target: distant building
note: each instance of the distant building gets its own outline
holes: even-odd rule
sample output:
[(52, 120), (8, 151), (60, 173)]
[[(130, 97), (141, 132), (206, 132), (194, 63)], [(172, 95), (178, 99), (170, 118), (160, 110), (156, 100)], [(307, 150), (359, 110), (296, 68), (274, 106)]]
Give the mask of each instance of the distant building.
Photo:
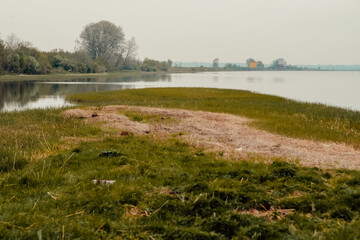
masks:
[(257, 68), (257, 63), (254, 61), (250, 62), (250, 64), (249, 62), (248, 67), (252, 69)]

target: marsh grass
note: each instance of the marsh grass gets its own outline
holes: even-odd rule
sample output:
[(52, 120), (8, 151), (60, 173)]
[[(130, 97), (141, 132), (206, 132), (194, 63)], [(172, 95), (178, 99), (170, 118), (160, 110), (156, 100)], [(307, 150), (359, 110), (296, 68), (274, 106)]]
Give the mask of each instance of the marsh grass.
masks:
[(100, 127), (87, 125), (82, 121), (78, 119), (68, 118), (61, 117), (61, 110), (33, 110), (28, 111), (5, 113), (0, 113), (0, 156), (1, 160), (0, 167), (0, 171), (8, 171), (12, 169), (19, 169), (26, 165), (27, 163), (41, 159), (46, 156), (60, 152), (72, 144), (60, 140), (65, 137), (96, 137), (101, 131)]
[[(306, 168), (274, 158), (269, 161), (254, 155), (243, 161), (223, 160), (220, 153), (205, 153), (180, 140), (181, 133), (172, 135), (169, 139), (159, 139), (152, 136), (120, 135), (113, 129), (103, 129), (95, 124), (85, 124), (82, 119), (64, 118), (61, 114), (64, 109), (54, 110), (36, 110), (0, 114), (0, 239), (118, 239), (237, 239), (360, 239), (360, 172), (347, 170), (324, 170), (316, 168)], [(280, 129), (285, 129), (281, 122), (288, 117), (286, 113), (305, 114), (305, 117), (323, 119), (322, 125), (333, 123), (334, 119), (343, 119), (334, 126), (344, 126), (348, 130), (358, 132), (358, 113), (319, 105), (302, 104), (278, 98), (245, 92), (208, 89), (147, 89), (72, 96), (74, 99), (98, 106), (113, 104), (149, 105), (159, 107), (174, 107), (223, 112), (244, 115), (257, 119), (256, 125), (263, 128), (276, 121), (266, 117), (266, 112), (279, 118)], [(128, 115), (140, 121), (158, 121), (159, 116), (135, 115)], [(93, 179), (117, 180), (113, 185), (94, 184)], [(251, 212), (270, 212), (267, 216), (252, 215)], [(358, 145), (356, 137), (350, 138), (348, 144)], [(311, 138), (312, 134), (302, 130), (301, 134)], [(343, 134), (336, 127), (332, 135)], [(304, 116), (291, 118), (293, 124)], [(281, 210), (289, 210), (290, 214), (281, 215)]]
[(329, 141), (345, 143), (360, 148), (360, 112), (317, 104), (303, 103), (290, 100), (284, 98), (261, 94), (252, 93), (248, 91), (198, 88), (157, 88), (155, 89), (148, 89), (126, 90), (107, 92), (96, 92), (72, 95), (67, 98), (71, 100), (86, 105), (100, 105), (119, 104), (149, 106), (156, 107), (177, 108), (227, 113), (249, 117), (255, 120), (252, 125), (268, 131), (292, 137), (322, 141)]
[[(128, 135), (119, 137), (110, 136), (98, 142), (83, 142), (77, 147), (48, 157), (19, 169), (1, 175), (0, 235), (5, 239), (36, 238), (40, 235), (44, 239), (117, 239), (202, 239), (227, 239), (231, 238), (276, 239), (288, 238), (293, 239), (331, 239), (335, 236), (340, 236), (344, 239), (352, 239), (360, 236), (359, 201), (359, 171), (327, 171), (314, 168), (305, 168), (273, 158), (271, 164), (252, 161), (233, 161), (225, 160), (214, 154), (205, 154), (174, 137), (167, 140), (160, 140), (147, 136)], [(259, 217), (242, 213), (250, 209), (273, 211), (269, 217)], [(111, 185), (94, 185), (92, 179), (110, 179), (117, 181)], [(278, 216), (276, 209), (290, 209), (295, 209), (293, 214)], [(295, 193), (302, 191), (301, 196)]]

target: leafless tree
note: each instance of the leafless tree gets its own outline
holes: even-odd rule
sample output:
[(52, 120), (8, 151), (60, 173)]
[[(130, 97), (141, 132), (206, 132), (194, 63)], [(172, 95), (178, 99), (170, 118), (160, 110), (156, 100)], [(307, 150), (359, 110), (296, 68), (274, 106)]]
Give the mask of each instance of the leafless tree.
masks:
[(120, 56), (121, 62), (119, 68), (119, 70), (122, 70), (124, 66), (130, 59), (135, 58), (137, 51), (138, 47), (137, 45), (134, 37), (131, 38), (131, 39), (127, 41), (124, 47), (121, 52)]
[(13, 33), (9, 35), (6, 39), (6, 47), (11, 50), (15, 50), (15, 49), (19, 48), (20, 44), (21, 44), (21, 40)]

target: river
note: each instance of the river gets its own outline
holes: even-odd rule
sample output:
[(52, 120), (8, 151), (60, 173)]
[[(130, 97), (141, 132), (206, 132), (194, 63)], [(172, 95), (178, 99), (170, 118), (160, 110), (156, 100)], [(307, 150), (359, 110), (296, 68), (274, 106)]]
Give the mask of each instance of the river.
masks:
[(254, 92), (269, 94), (305, 102), (320, 103), (333, 106), (360, 111), (360, 72), (354, 71), (348, 72), (340, 71), (242, 71), (240, 72), (214, 72), (192, 73), (166, 74), (158, 74), (137, 76), (98, 78), (76, 78), (63, 82), (41, 81), (30, 81), (0, 82), (0, 111), (6, 112), (13, 111), (18, 111), (37, 108), (54, 108), (72, 105), (64, 99), (69, 94), (94, 91), (104, 91), (126, 89), (158, 87), (200, 87), (247, 90)]

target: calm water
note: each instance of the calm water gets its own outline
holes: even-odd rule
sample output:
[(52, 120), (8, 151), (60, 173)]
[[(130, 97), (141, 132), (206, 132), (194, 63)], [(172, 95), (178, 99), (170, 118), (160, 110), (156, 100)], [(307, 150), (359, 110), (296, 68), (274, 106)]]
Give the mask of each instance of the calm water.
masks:
[(106, 79), (102, 78), (84, 78), (74, 79), (63, 82), (0, 82), (0, 111), (11, 111), (41, 108), (69, 106), (71, 103), (65, 101), (65, 95), (84, 92), (126, 89), (158, 87), (203, 87), (250, 90), (254, 92), (270, 94), (307, 102), (314, 102), (356, 110), (360, 111), (360, 72), (314, 72), (214, 72), (158, 75), (136, 76), (118, 78), (110, 77)]

